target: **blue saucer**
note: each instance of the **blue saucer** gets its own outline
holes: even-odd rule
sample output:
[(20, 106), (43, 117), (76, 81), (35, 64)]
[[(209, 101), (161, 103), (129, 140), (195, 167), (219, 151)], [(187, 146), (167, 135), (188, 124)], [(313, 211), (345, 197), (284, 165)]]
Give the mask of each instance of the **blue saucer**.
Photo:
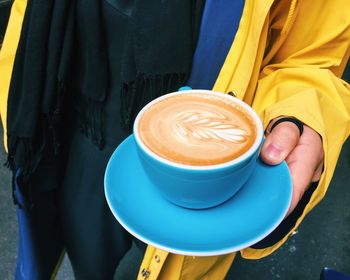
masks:
[(246, 184), (236, 195), (226, 202), (216, 207), (202, 210), (193, 210), (180, 207), (173, 204), (164, 199), (151, 183), (141, 167), (136, 150), (133, 136), (131, 135), (115, 150), (108, 164), (105, 175), (105, 192), (108, 204), (115, 217), (124, 228), (137, 238), (148, 244), (173, 253), (194, 256), (205, 256), (225, 254), (245, 248), (261, 240), (276, 228), (283, 219), (290, 205), (292, 189), (291, 179), (287, 165), (283, 163), (277, 166), (268, 166), (260, 161), (253, 175)]

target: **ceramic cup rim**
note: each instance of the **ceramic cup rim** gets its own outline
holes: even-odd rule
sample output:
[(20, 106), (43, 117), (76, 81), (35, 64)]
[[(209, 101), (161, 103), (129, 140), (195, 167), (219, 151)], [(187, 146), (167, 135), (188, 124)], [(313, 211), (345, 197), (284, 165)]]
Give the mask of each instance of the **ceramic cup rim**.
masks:
[[(151, 101), (142, 108), (137, 115), (133, 125), (133, 129), (134, 137), (136, 142), (144, 153), (158, 161), (166, 165), (185, 170), (202, 170), (206, 171), (211, 170), (225, 169), (225, 168), (234, 166), (248, 159), (253, 155), (259, 150), (263, 137), (263, 126), (260, 118), (254, 109), (246, 103), (237, 98), (224, 93), (215, 91), (207, 90), (195, 89), (197, 90), (189, 90), (179, 91), (168, 93), (157, 98)], [(145, 111), (156, 103), (169, 97), (183, 94), (187, 93), (204, 93), (211, 94), (222, 97), (227, 98), (236, 103), (249, 113), (253, 120), (255, 124), (257, 133), (256, 138), (252, 146), (242, 155), (232, 160), (217, 164), (209, 165), (191, 165), (183, 164), (171, 161), (160, 156), (147, 147), (142, 141), (139, 134), (138, 129), (139, 123), (142, 116)]]

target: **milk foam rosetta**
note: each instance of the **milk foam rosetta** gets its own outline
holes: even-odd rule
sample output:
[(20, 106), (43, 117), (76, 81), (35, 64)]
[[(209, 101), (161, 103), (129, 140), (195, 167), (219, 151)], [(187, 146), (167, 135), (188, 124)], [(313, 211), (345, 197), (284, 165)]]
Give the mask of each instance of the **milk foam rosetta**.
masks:
[(139, 122), (138, 131), (142, 142), (152, 151), (162, 157), (171, 161), (188, 165), (212, 165), (226, 162), (236, 158), (244, 153), (253, 145), (256, 135), (256, 128), (252, 119), (242, 107), (225, 98), (205, 93), (184, 93), (161, 100), (153, 105), (144, 112)]

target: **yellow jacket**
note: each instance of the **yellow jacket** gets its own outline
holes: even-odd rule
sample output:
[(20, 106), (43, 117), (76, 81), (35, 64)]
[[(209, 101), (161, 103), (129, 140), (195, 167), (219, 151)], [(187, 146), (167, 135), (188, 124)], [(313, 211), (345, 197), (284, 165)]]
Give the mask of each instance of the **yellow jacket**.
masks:
[[(289, 115), (298, 118), (321, 135), (325, 154), (324, 170), (318, 186), (295, 226), (282, 240), (270, 247), (262, 249), (247, 248), (239, 252), (243, 258), (258, 259), (270, 254), (281, 246), (299, 225), (305, 216), (324, 196), (331, 180), (342, 146), (350, 133), (350, 86), (339, 78), (343, 72), (349, 56), (350, 48), (350, 6), (348, 0), (291, 0), (287, 1), (267, 0), (246, 0), (242, 18), (235, 39), (215, 84), (214, 90), (225, 92), (233, 91), (240, 98), (251, 104), (260, 115), (266, 127), (273, 118), (282, 115)], [(139, 274), (139, 279), (144, 279), (143, 275), (149, 274), (148, 279), (211, 279), (216, 280), (224, 278), (236, 254), (213, 257), (187, 257), (168, 253), (153, 247), (148, 246)]]
[[(318, 186), (295, 226), (282, 240), (270, 247), (262, 249), (245, 248), (239, 252), (244, 258), (257, 259), (268, 255), (281, 246), (299, 225), (305, 216), (324, 196), (331, 180), (342, 146), (350, 133), (350, 86), (340, 78), (350, 54), (350, 13), (349, 0), (246, 0), (242, 18), (232, 46), (228, 54), (213, 89), (224, 92), (234, 91), (239, 98), (251, 104), (260, 115), (266, 128), (271, 119), (281, 115), (289, 115), (298, 118), (321, 135), (325, 154), (324, 163), (324, 170)], [(148, 245), (140, 270), (139, 278), (143, 279), (147, 275), (149, 279), (224, 279), (236, 253), (214, 257), (187, 257), (168, 253)], [(27, 0), (15, 0), (13, 6), (0, 57), (0, 112), (4, 127), (6, 144), (6, 113), (8, 92), (15, 55)]]

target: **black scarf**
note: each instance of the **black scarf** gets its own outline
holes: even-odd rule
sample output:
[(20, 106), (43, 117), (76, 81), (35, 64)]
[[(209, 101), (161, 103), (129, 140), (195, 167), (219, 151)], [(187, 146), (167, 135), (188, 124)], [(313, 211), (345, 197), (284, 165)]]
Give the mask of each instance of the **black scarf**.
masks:
[[(103, 148), (103, 107), (108, 91), (108, 67), (103, 24), (101, 18), (101, 0), (29, 0), (27, 6), (13, 71), (8, 101), (7, 125), (8, 131), (9, 164), (12, 169), (21, 168), (24, 175), (32, 174), (42, 159), (44, 151), (50, 150), (48, 154), (59, 154), (65, 125), (62, 106), (67, 98), (67, 89), (73, 76), (71, 64), (75, 49), (76, 21), (86, 28), (86, 35), (84, 49), (85, 72), (79, 91), (85, 102), (82, 102), (83, 130), (99, 147)], [(186, 81), (190, 71), (193, 52), (195, 47), (202, 9), (204, 5), (204, 0), (146, 0), (134, 0), (133, 9), (135, 22), (130, 48), (134, 49), (134, 58), (132, 62), (126, 60), (122, 76), (123, 81), (121, 91), (124, 104), (121, 113), (126, 126), (132, 124), (133, 118), (145, 100), (175, 89)], [(79, 17), (76, 17), (76, 7), (79, 7)], [(122, 2), (122, 0), (109, 0), (109, 2)]]

